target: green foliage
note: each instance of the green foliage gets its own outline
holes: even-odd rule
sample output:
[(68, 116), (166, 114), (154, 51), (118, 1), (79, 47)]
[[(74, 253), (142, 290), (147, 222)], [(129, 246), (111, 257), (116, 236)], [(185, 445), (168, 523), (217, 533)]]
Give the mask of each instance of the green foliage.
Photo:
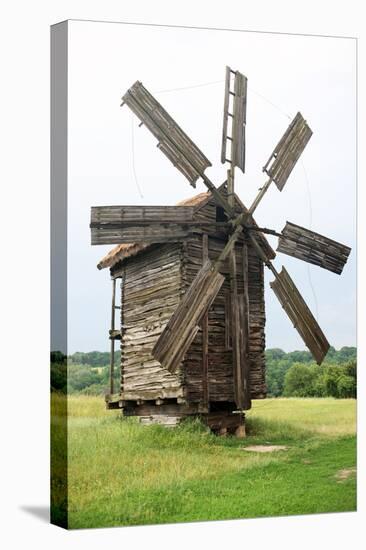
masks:
[(67, 363), (51, 363), (51, 391), (58, 391), (66, 394), (67, 386)]
[[(104, 366), (108, 366), (110, 361), (110, 352), (105, 352), (93, 351), (88, 353), (80, 352), (76, 352), (68, 357), (68, 361), (75, 364), (88, 365), (94, 367)], [(115, 363), (119, 365), (120, 357), (120, 351), (115, 350)]]
[(65, 355), (60, 351), (51, 351), (50, 356), (51, 363), (57, 363), (61, 364), (62, 363), (66, 363), (67, 359), (67, 356)]
[[(278, 397), (283, 395), (324, 397), (329, 396), (341, 397), (346, 394), (354, 397), (356, 393), (356, 363), (357, 351), (355, 347), (344, 347), (337, 351), (332, 346), (328, 352), (325, 363), (320, 367), (314, 363), (309, 351), (298, 351), (287, 353), (279, 349), (270, 349), (266, 351), (266, 379), (269, 397)], [(354, 379), (353, 387), (348, 379), (346, 390), (345, 380), (341, 389), (337, 389), (338, 379), (341, 374), (348, 376)], [(285, 392), (285, 380), (287, 372), (297, 364), (296, 368), (288, 378), (288, 386)], [(295, 372), (300, 377), (296, 382)], [(300, 368), (300, 365), (309, 369)]]
[(356, 381), (353, 377), (343, 374), (338, 377), (337, 383), (337, 389), (338, 397), (343, 398), (356, 398)]
[[(356, 347), (344, 347), (337, 351), (331, 347), (329, 351), (325, 363), (320, 367), (315, 364), (310, 353), (306, 351), (297, 351), (286, 353), (278, 348), (266, 350), (266, 379), (269, 397), (291, 396), (322, 397), (328, 396), (341, 397), (356, 397)], [(57, 351), (51, 353), (51, 389), (71, 394), (81, 392), (87, 395), (103, 395), (108, 391), (109, 381), (109, 352), (101, 352), (95, 351), (87, 353), (77, 352), (67, 357)], [(120, 352), (115, 353), (115, 388), (119, 388), (119, 376)]]
[(285, 374), (284, 387), (284, 395), (287, 397), (291, 396), (296, 397), (308, 397), (313, 395), (314, 391), (314, 383), (316, 375), (312, 368), (305, 364), (295, 362)]
[(319, 366), (314, 363), (308, 364), (302, 364), (298, 363), (291, 366), (285, 375), (284, 390), (285, 397), (323, 397), (328, 396), (338, 398), (352, 398), (356, 397), (356, 362), (355, 360), (345, 364), (326, 364)]

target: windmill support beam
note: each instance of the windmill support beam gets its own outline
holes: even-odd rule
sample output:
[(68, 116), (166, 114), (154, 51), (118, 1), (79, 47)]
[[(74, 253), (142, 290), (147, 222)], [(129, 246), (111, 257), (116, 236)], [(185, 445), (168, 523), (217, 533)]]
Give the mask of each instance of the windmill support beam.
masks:
[(231, 326), (232, 346), (233, 368), (235, 402), (238, 409), (243, 409), (244, 405), (244, 383), (242, 373), (241, 350), (242, 337), (241, 330), (241, 326), (239, 314), (239, 309), (237, 283), (237, 271), (235, 251), (231, 251), (229, 259), (230, 267), (230, 287), (231, 309)]
[(260, 190), (259, 192), (248, 211), (252, 215), (268, 190), (272, 181), (270, 177)]
[(242, 249), (242, 253), (243, 289), (244, 287), (243, 294), (239, 300), (239, 313), (241, 333), (241, 360), (243, 375), (244, 399), (244, 404), (243, 408), (247, 410), (251, 408), (251, 400), (250, 396), (251, 392), (250, 383), (250, 370), (249, 347), (249, 314), (250, 310), (248, 284), (248, 272), (249, 268), (248, 263), (248, 247), (246, 242), (245, 242)]
[[(230, 284), (230, 299), (231, 305), (230, 309), (231, 319), (232, 357), (233, 363), (233, 370), (234, 388), (235, 402), (238, 409), (242, 409), (244, 405), (244, 389), (242, 373), (241, 354), (241, 327), (239, 313), (237, 281), (237, 271), (235, 245), (231, 250), (229, 256)], [(227, 178), (228, 200), (230, 208), (234, 209), (234, 182), (235, 168), (233, 163), (227, 173)]]
[[(111, 338), (110, 349), (110, 382), (109, 387), (110, 395), (114, 395), (114, 379), (115, 349), (115, 343), (114, 338)], [(113, 334), (115, 327), (115, 297), (116, 281), (115, 277), (112, 281), (112, 293), (111, 316), (111, 326), (110, 333)]]
[[(202, 398), (203, 406), (208, 408), (209, 399), (208, 386), (208, 312), (207, 310), (203, 317), (202, 322)], [(203, 265), (208, 259), (208, 235), (204, 234), (202, 237), (202, 257)]]

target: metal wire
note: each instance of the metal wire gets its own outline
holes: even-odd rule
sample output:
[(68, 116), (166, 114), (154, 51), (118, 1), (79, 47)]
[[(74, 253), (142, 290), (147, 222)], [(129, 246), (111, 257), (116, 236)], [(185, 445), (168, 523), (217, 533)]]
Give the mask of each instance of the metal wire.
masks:
[(140, 186), (138, 182), (135, 165), (135, 157), (134, 136), (134, 121), (132, 117), (131, 118), (131, 142), (132, 162), (132, 166), (134, 178), (134, 181), (139, 194), (141, 198), (145, 198), (141, 190)]

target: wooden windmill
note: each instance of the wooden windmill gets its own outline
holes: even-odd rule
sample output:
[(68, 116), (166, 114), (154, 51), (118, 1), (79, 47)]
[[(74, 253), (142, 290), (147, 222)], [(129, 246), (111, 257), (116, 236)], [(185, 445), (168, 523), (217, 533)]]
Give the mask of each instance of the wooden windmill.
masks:
[[(220, 411), (231, 412), (249, 410), (252, 397), (257, 395), (251, 387), (251, 319), (249, 263), (250, 254), (255, 255), (258, 261), (272, 271), (275, 279), (270, 285), (293, 324), (318, 364), (322, 362), (329, 348), (329, 344), (316, 320), (284, 267), (279, 273), (271, 262), (274, 256), (266, 244), (265, 234), (279, 236), (278, 251), (340, 274), (350, 253), (350, 248), (288, 221), (280, 234), (270, 229), (258, 227), (252, 216), (273, 181), (281, 192), (312, 134), (311, 130), (301, 114), (297, 113), (262, 169), (268, 178), (249, 208), (239, 203), (234, 191), (235, 168), (245, 171), (245, 139), (247, 92), (247, 78), (239, 72), (226, 67), (226, 73), (221, 163), (228, 163), (227, 180), (217, 188), (204, 172), (212, 164), (140, 82), (136, 82), (124, 95), (122, 105), (126, 104), (158, 140), (158, 147), (195, 188), (198, 177), (202, 179), (219, 213), (215, 219), (199, 219), (191, 206), (125, 206), (93, 207), (91, 214), (91, 244), (108, 244), (141, 243), (145, 246), (164, 243), (184, 243), (194, 235), (202, 236), (203, 255), (202, 266), (180, 297), (172, 316), (152, 328), (156, 336), (151, 347), (151, 356), (158, 366), (173, 375), (179, 370), (197, 336), (201, 334), (202, 352), (201, 372), (202, 390), (196, 409), (184, 389), (176, 403), (187, 413)], [(220, 395), (212, 401), (209, 394), (210, 381), (208, 323), (209, 311), (222, 289), (225, 279), (229, 281), (230, 307), (226, 313), (230, 318), (230, 348), (231, 352), (233, 397), (224, 399), (231, 404), (222, 408), (210, 404), (220, 402)], [(147, 393), (121, 391), (114, 399), (113, 382), (108, 400), (111, 407), (115, 404), (137, 414), (138, 405), (149, 415), (155, 406), (164, 405), (168, 414), (173, 394), (166, 390)], [(223, 244), (215, 259), (209, 257), (207, 241), (212, 235), (219, 236)], [(241, 242), (240, 268), (236, 250)], [(122, 314), (121, 328), (122, 340), (125, 327)], [(126, 272), (115, 270), (114, 277)], [(238, 270), (242, 279), (238, 284)], [(170, 402), (164, 403), (164, 394)]]

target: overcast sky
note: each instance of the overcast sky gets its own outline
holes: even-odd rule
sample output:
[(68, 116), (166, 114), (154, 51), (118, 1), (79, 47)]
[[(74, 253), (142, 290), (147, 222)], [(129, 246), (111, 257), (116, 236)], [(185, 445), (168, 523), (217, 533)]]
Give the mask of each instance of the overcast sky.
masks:
[[(273, 185), (256, 211), (255, 218), (259, 224), (280, 231), (288, 220), (311, 229), (352, 247), (351, 255), (341, 276), (281, 254), (274, 261), (278, 270), (285, 265), (330, 342), (335, 348), (356, 344), (356, 76), (355, 40), (343, 39), (201, 30), (85, 22), (69, 22), (69, 54), (68, 275), (68, 352), (99, 350), (107, 350), (110, 318), (111, 284), (108, 270), (97, 271), (96, 265), (112, 246), (90, 246), (90, 207), (101, 205), (170, 205), (205, 189), (201, 181), (195, 190), (156, 147), (157, 141), (145, 127), (138, 128), (138, 121), (126, 106), (120, 108), (121, 96), (136, 80), (140, 80), (156, 97), (214, 165), (205, 172), (218, 185), (225, 180), (226, 168), (220, 160), (225, 64), (248, 76), (247, 137), (246, 174), (237, 171), (236, 192), (245, 204), (249, 206), (264, 180), (262, 167), (298, 109), (307, 120), (314, 133), (281, 194)], [(304, 349), (304, 345), (269, 287), (272, 274), (266, 272), (267, 347), (278, 347), (285, 350)], [(269, 239), (274, 248), (278, 239)]]

